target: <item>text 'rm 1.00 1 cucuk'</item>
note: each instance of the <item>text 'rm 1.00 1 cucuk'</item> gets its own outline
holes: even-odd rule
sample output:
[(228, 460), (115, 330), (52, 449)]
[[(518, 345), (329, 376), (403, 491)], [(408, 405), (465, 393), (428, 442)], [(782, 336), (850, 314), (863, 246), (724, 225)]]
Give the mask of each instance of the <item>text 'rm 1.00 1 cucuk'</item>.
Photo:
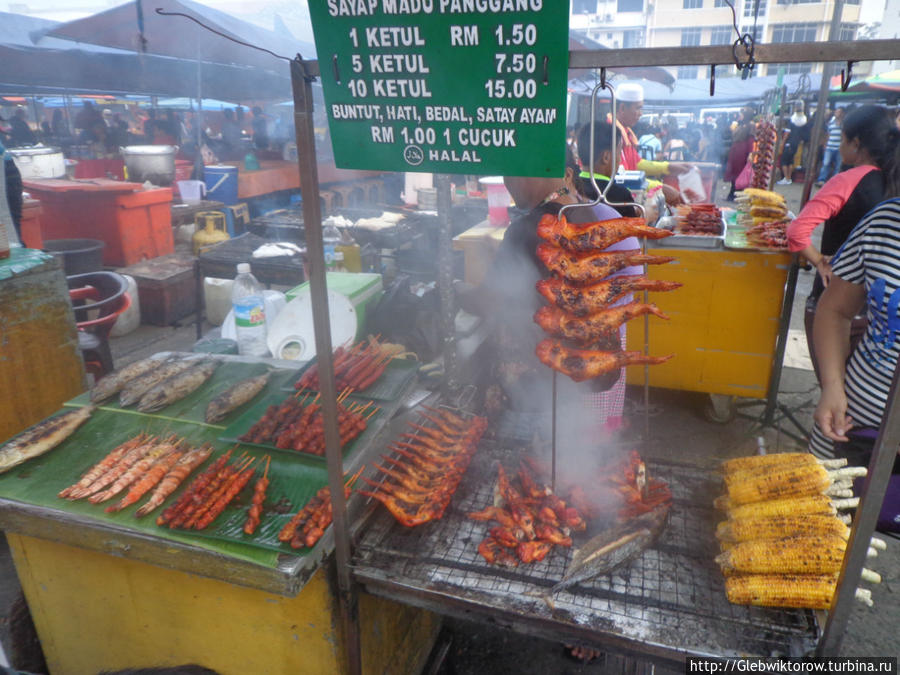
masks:
[[(533, 176), (562, 175), (564, 162), (566, 82), (568, 62), (568, 14), (549, 7), (541, 0), (321, 0), (309, 3), (317, 44), (329, 46), (318, 53), (336, 166), (355, 169)], [(558, 146), (559, 154), (544, 151)]]

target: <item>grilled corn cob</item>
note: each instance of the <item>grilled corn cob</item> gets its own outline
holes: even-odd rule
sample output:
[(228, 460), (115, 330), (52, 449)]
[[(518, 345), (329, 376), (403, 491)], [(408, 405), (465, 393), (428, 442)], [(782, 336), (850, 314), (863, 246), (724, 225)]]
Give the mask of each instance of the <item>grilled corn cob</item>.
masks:
[(836, 589), (836, 578), (831, 575), (798, 575), (753, 574), (732, 576), (725, 580), (726, 595), (732, 604), (774, 607), (820, 609), (829, 609)]
[[(777, 575), (773, 574), (757, 575), (738, 575), (727, 578), (725, 585), (727, 597), (732, 604), (804, 609), (829, 609), (836, 589), (837, 575)], [(867, 589), (857, 588), (855, 592), (856, 599), (871, 607), (873, 604), (871, 591)]]
[(762, 540), (742, 542), (716, 557), (716, 562), (727, 572), (766, 574), (829, 574), (839, 571), (847, 542), (835, 535), (798, 537), (775, 540)]
[(764, 472), (757, 474), (742, 472), (734, 474), (726, 474), (725, 481), (731, 504), (744, 504), (777, 498), (824, 493), (831, 485), (832, 481), (827, 471), (817, 463), (805, 463), (800, 465), (777, 465)]
[(722, 465), (722, 472), (727, 475), (746, 471), (759, 472), (781, 465), (799, 466), (816, 464), (829, 468), (838, 468), (847, 465), (847, 459), (820, 460), (810, 453), (806, 452), (794, 452), (792, 453), (776, 453), (737, 458), (725, 461)]
[(787, 516), (792, 515), (834, 515), (836, 511), (835, 506), (830, 498), (824, 495), (807, 496), (777, 499), (742, 505), (727, 505), (727, 512), (730, 520), (754, 517)]
[(849, 537), (849, 528), (837, 517), (825, 515), (790, 515), (788, 516), (760, 517), (740, 518), (719, 523), (716, 533), (717, 538), (724, 542), (742, 542), (754, 540), (776, 539), (799, 536), (836, 535), (845, 540)]

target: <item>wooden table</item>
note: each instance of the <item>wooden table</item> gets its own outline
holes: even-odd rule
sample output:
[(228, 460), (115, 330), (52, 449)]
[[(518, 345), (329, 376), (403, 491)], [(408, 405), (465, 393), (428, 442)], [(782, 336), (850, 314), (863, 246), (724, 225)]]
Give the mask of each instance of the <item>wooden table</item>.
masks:
[[(300, 189), (299, 169), (297, 162), (278, 160), (260, 160), (260, 170), (247, 171), (241, 164), (231, 164), (238, 166), (238, 199), (243, 200), (283, 190)], [(383, 174), (378, 172), (338, 169), (331, 163), (320, 163), (318, 167), (319, 183), (323, 186), (333, 183), (349, 182), (361, 179), (379, 177)]]

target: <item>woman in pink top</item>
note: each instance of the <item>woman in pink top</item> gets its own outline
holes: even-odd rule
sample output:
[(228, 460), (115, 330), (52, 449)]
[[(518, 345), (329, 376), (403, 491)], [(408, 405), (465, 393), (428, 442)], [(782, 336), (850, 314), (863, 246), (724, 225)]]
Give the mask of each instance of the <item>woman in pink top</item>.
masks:
[[(894, 149), (890, 133), (895, 124), (884, 106), (866, 105), (845, 117), (839, 151), (843, 163), (852, 167), (830, 179), (803, 208), (798, 216), (787, 228), (789, 250), (799, 253), (817, 268), (818, 273), (811, 297), (817, 298), (831, 277), (830, 260), (859, 221), (884, 198), (884, 171), (892, 161)], [(811, 235), (815, 228), (824, 224), (820, 252), (811, 244)]]

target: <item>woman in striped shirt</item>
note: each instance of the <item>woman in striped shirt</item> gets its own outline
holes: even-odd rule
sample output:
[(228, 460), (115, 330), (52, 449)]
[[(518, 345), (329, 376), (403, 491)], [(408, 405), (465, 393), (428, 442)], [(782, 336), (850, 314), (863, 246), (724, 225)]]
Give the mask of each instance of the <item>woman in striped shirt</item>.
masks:
[(841, 158), (839, 150), (842, 132), (842, 124), (844, 113), (844, 108), (836, 108), (833, 113), (832, 117), (827, 126), (827, 138), (824, 150), (822, 162), (819, 173), (817, 177), (816, 185), (821, 186), (830, 178), (837, 174), (841, 165)]
[[(816, 425), (811, 436), (810, 451), (820, 456), (831, 456), (835, 451), (834, 443), (847, 443), (850, 428), (879, 428), (898, 359), (900, 332), (900, 204), (900, 161), (896, 160), (885, 169), (886, 194), (894, 197), (883, 202), (863, 218), (834, 257), (832, 281), (820, 298), (814, 325), (815, 350), (820, 365), (822, 393), (815, 415)], [(864, 307), (868, 321), (866, 333), (850, 355), (849, 338), (851, 318)], [(900, 130), (893, 128), (887, 140), (896, 153), (900, 144)], [(855, 459), (867, 461), (865, 454)]]

